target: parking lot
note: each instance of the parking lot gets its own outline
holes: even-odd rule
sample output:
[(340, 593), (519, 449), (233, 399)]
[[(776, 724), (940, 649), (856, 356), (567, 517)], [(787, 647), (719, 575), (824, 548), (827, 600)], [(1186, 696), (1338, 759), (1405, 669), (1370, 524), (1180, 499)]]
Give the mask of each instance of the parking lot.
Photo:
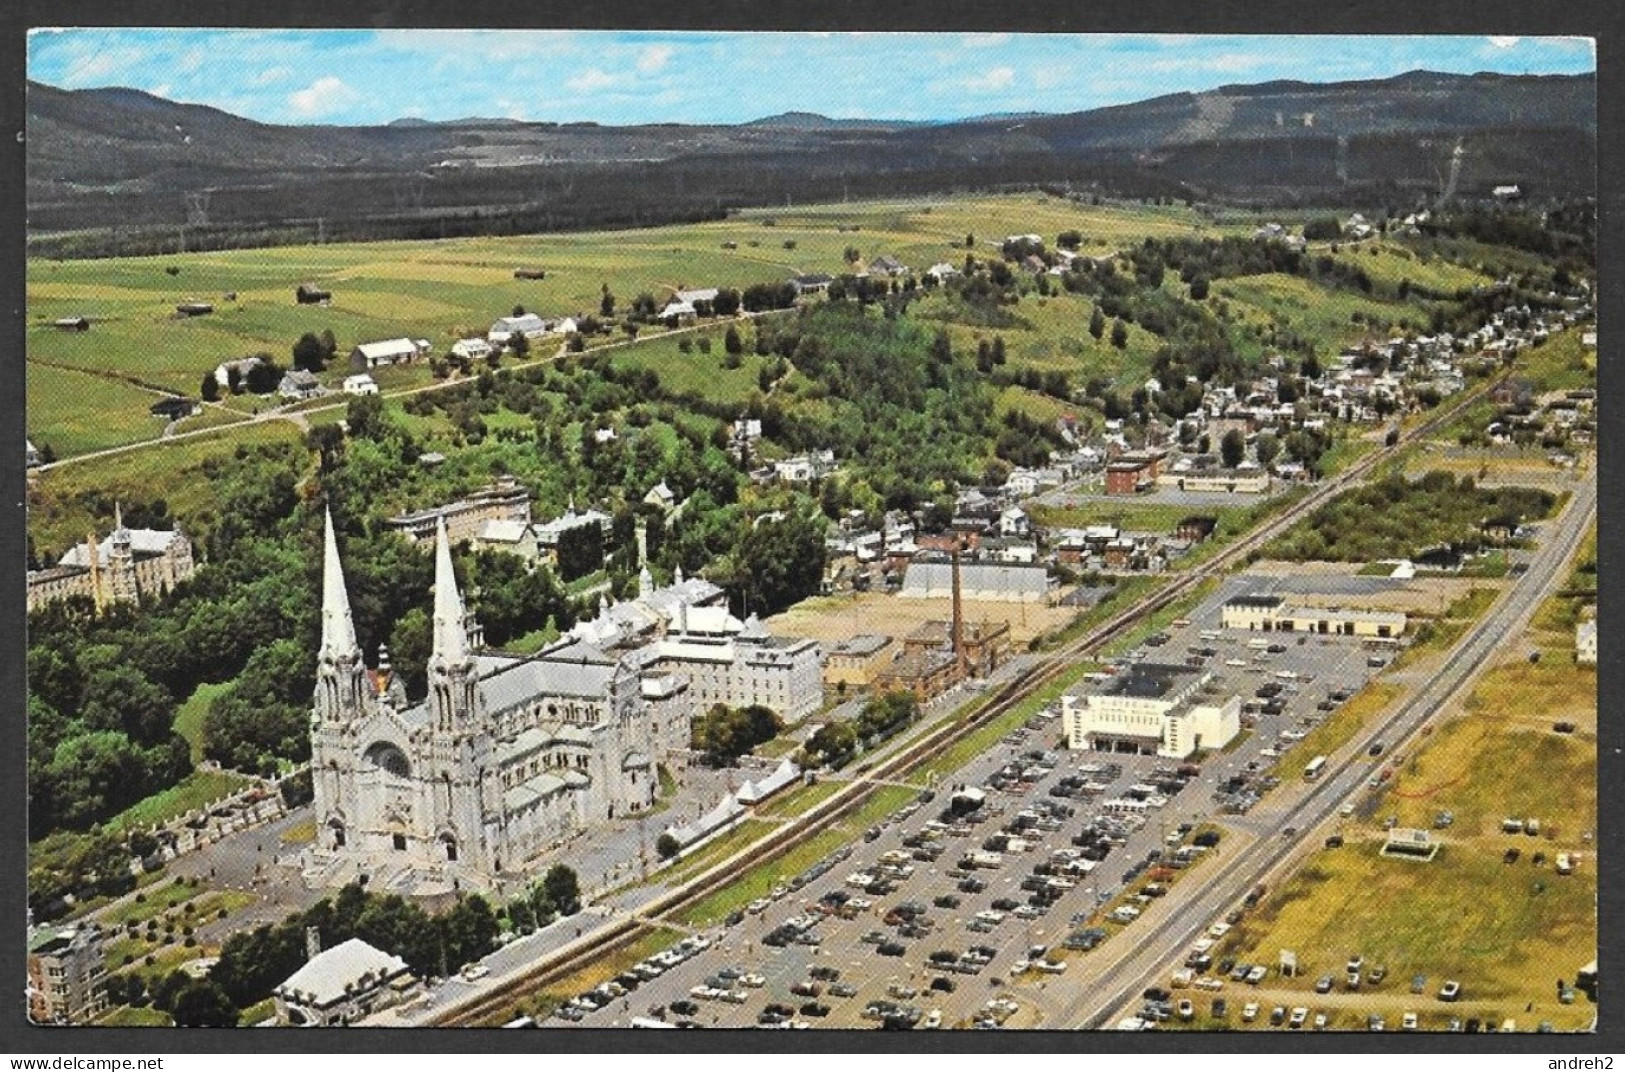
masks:
[(864, 836), (702, 937), (690, 938), (661, 964), (653, 958), (544, 1021), (546, 1026), (629, 1026), (634, 1017), (705, 1027), (1058, 1027), (1050, 1018), (1089, 949), (1110, 941), (1208, 852), (1224, 852), (1224, 836), (1272, 784), (1264, 777), (1279, 755), (1362, 686), (1392, 653), (1376, 654), (1355, 638), (1249, 634), (1219, 627), (1219, 607), (1236, 593), (1297, 590), (1314, 579), (1230, 577), (1202, 606), (1122, 660), (1192, 663), (1212, 673), (1221, 693), (1243, 696), (1247, 734), (1233, 749), (1191, 763), (1165, 757), (1063, 750), (1059, 713), (1053, 706)]

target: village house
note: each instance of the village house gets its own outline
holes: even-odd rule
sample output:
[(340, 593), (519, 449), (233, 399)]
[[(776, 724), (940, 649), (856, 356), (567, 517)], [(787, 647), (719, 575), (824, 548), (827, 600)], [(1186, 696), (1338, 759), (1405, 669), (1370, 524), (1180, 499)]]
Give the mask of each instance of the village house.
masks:
[(81, 315), (59, 318), (53, 322), (53, 326), (60, 331), (82, 332), (90, 330), (91, 322), (88, 318)]
[(239, 386), (245, 383), (250, 372), (266, 363), (266, 359), (258, 355), (254, 355), (238, 359), (221, 362), (214, 372), (215, 381), (220, 388), (232, 388), (234, 372), (236, 382)]
[(798, 297), (803, 297), (808, 295), (826, 292), (833, 281), (833, 276), (823, 273), (811, 273), (792, 276), (789, 283)]
[(343, 380), (342, 389), (345, 394), (356, 396), (369, 395), (377, 395), (379, 391), (378, 383), (367, 373), (357, 373), (348, 376)]
[(605, 539), (610, 535), (613, 520), (611, 516), (590, 507), (578, 513), (572, 501), (564, 514), (533, 526), (537, 554), (556, 564), (558, 560), (558, 549), (560, 538), (566, 533), (586, 526), (597, 525)]
[(380, 367), (410, 362), (429, 353), (432, 348), (428, 340), (412, 340), (404, 338), (359, 344), (352, 350), (349, 361), (350, 372), (370, 371)]
[(465, 362), (471, 363), (483, 360), (493, 352), (493, 346), (485, 338), (477, 337), (460, 339), (451, 346), (449, 352), (452, 357)]
[(909, 269), (895, 256), (886, 254), (877, 257), (870, 261), (867, 267), (869, 274), (873, 276), (898, 277), (908, 274)]
[(278, 385), (277, 392), (280, 397), (293, 401), (316, 397), (327, 393), (315, 375), (307, 369), (295, 369), (286, 373)]
[(296, 289), (295, 296), (297, 304), (313, 304), (328, 305), (331, 300), (331, 292), (312, 283), (306, 282), (299, 285)]

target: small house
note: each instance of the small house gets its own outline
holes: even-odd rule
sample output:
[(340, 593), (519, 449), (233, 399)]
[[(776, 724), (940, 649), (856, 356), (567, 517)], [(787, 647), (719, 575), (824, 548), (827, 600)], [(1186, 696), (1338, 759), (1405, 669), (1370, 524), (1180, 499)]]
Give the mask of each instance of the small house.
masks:
[(331, 301), (331, 292), (312, 283), (307, 282), (299, 285), (296, 289), (295, 296), (297, 304), (315, 304), (326, 305)]
[(894, 277), (906, 275), (909, 269), (896, 257), (888, 254), (877, 257), (869, 263), (868, 270), (871, 275)]
[(470, 362), (482, 360), (492, 353), (493, 347), (485, 338), (473, 337), (459, 340), (451, 346), (450, 351), (451, 356)]
[(214, 307), (211, 303), (198, 301), (186, 301), (175, 306), (177, 315), (184, 318), (196, 317), (214, 313)]
[(274, 989), (278, 1021), (291, 1026), (344, 1026), (398, 1002), (415, 988), (416, 981), (403, 958), (385, 952), (356, 937), (334, 947), (314, 954), (306, 964)]
[(359, 373), (348, 376), (343, 382), (342, 389), (345, 394), (356, 396), (369, 395), (375, 395), (379, 393), (378, 385), (368, 373)]
[(294, 369), (284, 375), (277, 388), (277, 393), (282, 397), (291, 401), (301, 400), (319, 396), (325, 392), (317, 377), (307, 369)]
[(57, 319), (52, 324), (58, 330), (79, 332), (88, 331), (91, 325), (89, 319), (83, 316), (71, 316)]
[(547, 333), (549, 325), (537, 314), (526, 313), (519, 315), (500, 318), (493, 323), (487, 334), (487, 339), (494, 344), (505, 344), (518, 334), (528, 339), (535, 339)]
[(790, 285), (798, 296), (826, 292), (833, 281), (833, 277), (823, 273), (812, 273), (793, 276), (790, 280)]

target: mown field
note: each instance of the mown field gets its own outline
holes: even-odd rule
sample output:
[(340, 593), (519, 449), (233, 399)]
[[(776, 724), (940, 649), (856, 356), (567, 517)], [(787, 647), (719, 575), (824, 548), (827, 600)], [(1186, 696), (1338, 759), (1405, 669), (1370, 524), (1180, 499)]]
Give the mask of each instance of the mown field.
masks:
[[(1342, 960), (1357, 952), (1390, 971), (1383, 991), (1364, 994), (1333, 1026), (1354, 1028), (1369, 1011), (1387, 1013), (1391, 1024), (1403, 1008), (1425, 1014), (1424, 1028), (1443, 1028), (1443, 1014), (1517, 1020), (1522, 1031), (1549, 1020), (1560, 1030), (1582, 1030), (1597, 1011), (1582, 996), (1570, 1007), (1557, 1003), (1554, 979), (1573, 980), (1576, 969), (1594, 958), (1598, 941), (1596, 830), (1598, 811), (1595, 672), (1552, 657), (1537, 664), (1511, 657), (1482, 676), (1464, 703), (1399, 760), (1393, 780), (1370, 822), (1350, 821), (1344, 848), (1323, 850), (1225, 939), (1224, 954), (1272, 965), (1281, 949), (1297, 950), (1304, 973), (1299, 980), (1274, 982), (1271, 1000), (1317, 1006), (1312, 980), (1329, 972), (1341, 981)], [(1447, 810), (1454, 821), (1433, 833), (1443, 846), (1431, 863), (1382, 857), (1380, 821), (1390, 818), (1400, 826), (1428, 828)], [(1464, 1001), (1449, 1009), (1432, 996), (1446, 977), (1463, 983)], [(1504, 833), (1501, 822), (1508, 818), (1540, 820), (1540, 836)], [(1557, 875), (1554, 856), (1564, 851), (1580, 853), (1580, 865), (1573, 875)], [(1424, 997), (1410, 997), (1406, 983), (1414, 973), (1429, 977)], [(1538, 616), (1530, 636), (1540, 637), (1551, 600)], [(1576, 732), (1554, 733), (1555, 720), (1573, 721)], [(1347, 1002), (1340, 984), (1331, 1011)]]

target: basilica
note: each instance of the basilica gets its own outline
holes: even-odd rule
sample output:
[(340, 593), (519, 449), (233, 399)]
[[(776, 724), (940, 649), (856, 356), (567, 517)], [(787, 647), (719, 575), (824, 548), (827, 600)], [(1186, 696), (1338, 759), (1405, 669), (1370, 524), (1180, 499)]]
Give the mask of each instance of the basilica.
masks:
[(455, 579), (444, 519), (436, 527), (432, 646), (426, 699), (410, 704), (382, 652), (377, 671), (366, 668), (358, 645), (331, 516), (326, 525), (321, 637), (311, 729), (317, 839), (304, 861), (307, 881), (334, 886), (366, 873), (381, 888), (420, 890), (464, 886), (488, 887), (505, 875), (523, 874), (529, 861), (587, 825), (639, 813), (655, 803), (658, 784), (656, 767), (672, 743), (687, 744), (681, 681), (648, 697), (638, 668), (629, 658), (573, 638), (528, 658), (475, 652), (470, 625)]

